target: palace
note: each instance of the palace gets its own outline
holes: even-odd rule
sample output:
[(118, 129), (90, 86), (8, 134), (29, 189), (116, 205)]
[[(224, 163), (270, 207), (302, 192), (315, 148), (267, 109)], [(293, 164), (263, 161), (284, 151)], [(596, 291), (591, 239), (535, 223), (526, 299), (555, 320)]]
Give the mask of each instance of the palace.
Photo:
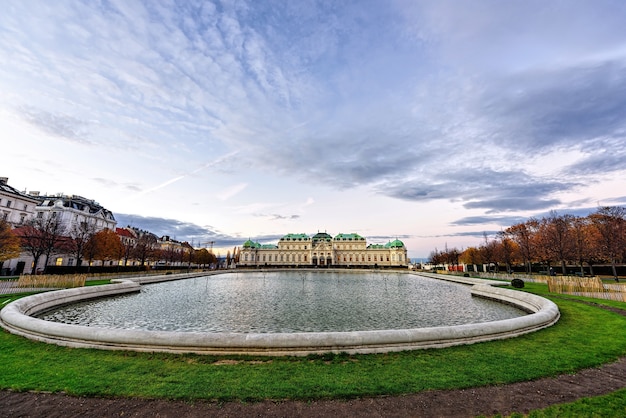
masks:
[(356, 233), (344, 234), (340, 233), (334, 237), (326, 233), (317, 232), (312, 238), (305, 234), (287, 234), (279, 240), (278, 245), (270, 244), (262, 244), (249, 240), (245, 242), (240, 252), (238, 265), (244, 267), (275, 267), (279, 266), (300, 267), (312, 266), (337, 267), (404, 267), (408, 266), (407, 250), (403, 242), (397, 239), (386, 244), (367, 244), (366, 239)]

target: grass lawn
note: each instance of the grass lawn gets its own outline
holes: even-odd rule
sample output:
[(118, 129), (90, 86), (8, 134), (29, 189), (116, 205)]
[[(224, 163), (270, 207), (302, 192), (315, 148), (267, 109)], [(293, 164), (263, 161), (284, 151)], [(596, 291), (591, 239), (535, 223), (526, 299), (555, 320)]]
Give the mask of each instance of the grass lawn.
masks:
[[(626, 317), (575, 301), (586, 299), (550, 294), (544, 284), (527, 283), (523, 290), (549, 297), (560, 307), (562, 317), (557, 324), (545, 330), (508, 340), (488, 342), (465, 346), (397, 353), (362, 355), (333, 354), (302, 357), (273, 357), (213, 356), (137, 353), (65, 348), (31, 341), (5, 332), (0, 332), (0, 389), (64, 392), (77, 395), (128, 396), (148, 398), (230, 400), (350, 398), (369, 396), (406, 394), (431, 389), (455, 389), (514, 382), (567, 373), (613, 361), (626, 354)], [(587, 299), (597, 303), (626, 309), (626, 303)], [(618, 401), (623, 400), (624, 391), (614, 393)], [(569, 416), (544, 410), (547, 416)], [(0, 307), (5, 300), (16, 296), (0, 296)], [(602, 397), (587, 400), (594, 403)]]

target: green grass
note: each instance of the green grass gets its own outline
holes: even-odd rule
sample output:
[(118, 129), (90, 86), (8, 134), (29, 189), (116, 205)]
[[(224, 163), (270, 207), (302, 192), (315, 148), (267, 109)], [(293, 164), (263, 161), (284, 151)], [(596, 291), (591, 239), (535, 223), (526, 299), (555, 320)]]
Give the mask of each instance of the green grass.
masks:
[(570, 403), (554, 405), (543, 409), (532, 411), (528, 414), (524, 414), (516, 413), (509, 416), (511, 418), (520, 418), (524, 417), (533, 418), (575, 418), (582, 417), (605, 418), (610, 417), (621, 418), (626, 416), (626, 389), (621, 389), (610, 394), (601, 396), (582, 398), (574, 402)]
[[(294, 399), (349, 398), (383, 395), (398, 395), (432, 389), (455, 389), (514, 382), (567, 373), (613, 361), (626, 354), (626, 318), (617, 314), (548, 293), (546, 285), (529, 283), (523, 290), (551, 297), (558, 304), (562, 317), (554, 327), (513, 339), (442, 349), (371, 355), (328, 354), (301, 358), (279, 358), (230, 356), (226, 357), (122, 352), (66, 348), (34, 342), (5, 332), (0, 333), (0, 389), (47, 391), (89, 396), (129, 396), (146, 398), (230, 400), (252, 401), (266, 399)], [(592, 300), (625, 309), (625, 303)]]
[(110, 279), (99, 279), (97, 280), (88, 280), (85, 282), (85, 286), (93, 286), (100, 285), (111, 284), (111, 283)]

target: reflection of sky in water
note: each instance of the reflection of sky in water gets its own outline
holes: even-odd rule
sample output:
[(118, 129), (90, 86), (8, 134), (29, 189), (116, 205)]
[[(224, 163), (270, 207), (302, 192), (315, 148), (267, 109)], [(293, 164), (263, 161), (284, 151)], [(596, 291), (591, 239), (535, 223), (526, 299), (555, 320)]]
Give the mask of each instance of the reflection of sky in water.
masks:
[(266, 333), (281, 332), (306, 332), (399, 329), (445, 326), (491, 321), (521, 316), (525, 313), (510, 306), (471, 296), (470, 287), (412, 275), (388, 273), (383, 274), (319, 273), (259, 273), (231, 273), (143, 286), (140, 293), (95, 300), (63, 307), (38, 316), (43, 319), (66, 323), (112, 328), (178, 331)]

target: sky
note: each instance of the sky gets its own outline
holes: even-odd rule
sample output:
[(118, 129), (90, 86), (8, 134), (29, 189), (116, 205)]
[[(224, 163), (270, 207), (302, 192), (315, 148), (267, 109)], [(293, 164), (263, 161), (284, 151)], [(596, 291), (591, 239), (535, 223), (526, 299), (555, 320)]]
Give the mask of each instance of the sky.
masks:
[(374, 244), (401, 238), (413, 258), (427, 257), (433, 249), (474, 247), (511, 225), (550, 213), (586, 215), (600, 207), (626, 204), (626, 2), (594, 0), (428, 1), (361, 0), (355, 1), (227, 1), (157, 0), (43, 1), (5, 1), (0, 18), (0, 174), (10, 185), (22, 191), (85, 196), (112, 211), (120, 227), (130, 225), (200, 246), (226, 250), (248, 239), (271, 244), (287, 233), (358, 233)]

